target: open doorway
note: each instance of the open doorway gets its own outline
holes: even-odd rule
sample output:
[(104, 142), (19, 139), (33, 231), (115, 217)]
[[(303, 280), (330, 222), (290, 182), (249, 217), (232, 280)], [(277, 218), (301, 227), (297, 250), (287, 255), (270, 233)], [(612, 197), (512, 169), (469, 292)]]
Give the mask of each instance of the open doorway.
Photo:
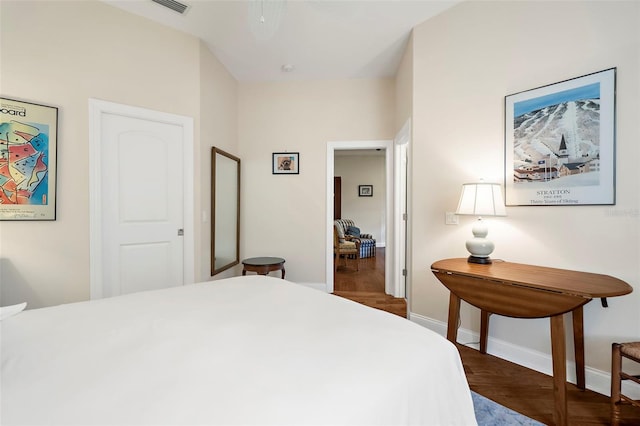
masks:
[[(386, 194), (385, 163), (385, 149), (379, 148), (375, 149), (345, 150), (336, 150), (334, 154), (334, 219), (353, 220), (356, 227), (360, 228), (365, 236), (369, 233), (372, 237), (371, 245), (384, 248), (386, 244), (385, 209)], [(373, 257), (375, 253), (375, 246), (371, 250), (363, 249), (363, 258)]]
[(385, 162), (386, 150), (381, 148), (372, 149), (334, 150), (334, 219), (340, 238), (339, 246), (345, 251), (358, 254), (341, 255), (335, 260), (334, 292), (347, 291), (351, 294), (360, 292), (385, 294), (384, 265), (386, 243), (385, 208), (386, 195)]
[(342, 240), (337, 243), (342, 248), (334, 260), (334, 294), (370, 306), (374, 307), (406, 317), (406, 302), (387, 294), (385, 290), (386, 220), (386, 169), (385, 165), (386, 149), (334, 150), (334, 222)]
[(385, 294), (406, 300), (407, 318), (410, 314), (411, 272), (411, 256), (410, 252), (411, 242), (411, 219), (407, 214), (411, 204), (410, 158), (411, 146), (411, 122), (409, 118), (393, 140), (369, 141), (332, 141), (327, 143), (326, 220), (326, 292), (334, 293), (333, 234), (334, 208), (334, 164), (336, 151), (345, 150), (384, 150), (385, 178), (385, 213), (384, 223), (385, 235), (384, 272)]
[[(326, 270), (327, 292), (332, 293), (334, 289), (333, 237), (334, 211), (334, 190), (335, 160), (337, 151), (355, 151), (362, 150), (380, 152), (384, 157), (384, 181), (383, 208), (380, 214), (383, 215), (380, 228), (382, 233), (379, 237), (384, 241), (384, 273), (385, 293), (393, 296), (393, 267), (392, 263), (394, 252), (393, 241), (393, 205), (394, 201), (393, 192), (393, 174), (394, 170), (393, 155), (393, 141), (384, 140), (382, 141), (355, 141), (329, 142), (327, 146), (327, 165), (326, 238)], [(359, 188), (347, 188), (343, 185), (342, 189), (343, 193), (347, 190), (359, 191)], [(371, 185), (365, 181), (357, 185)], [(364, 228), (363, 232), (374, 233)], [(343, 209), (345, 208), (343, 198)]]

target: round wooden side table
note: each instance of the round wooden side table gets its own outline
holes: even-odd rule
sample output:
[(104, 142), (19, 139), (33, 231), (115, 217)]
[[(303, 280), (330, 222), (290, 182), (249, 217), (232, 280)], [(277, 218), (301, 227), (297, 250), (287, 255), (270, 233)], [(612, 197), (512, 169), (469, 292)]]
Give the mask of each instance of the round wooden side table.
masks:
[(281, 270), (282, 274), (281, 278), (285, 279), (285, 269), (284, 267), (285, 259), (277, 257), (255, 257), (242, 260), (243, 268), (242, 275), (245, 276), (247, 271), (254, 272), (261, 275), (267, 275), (269, 272)]

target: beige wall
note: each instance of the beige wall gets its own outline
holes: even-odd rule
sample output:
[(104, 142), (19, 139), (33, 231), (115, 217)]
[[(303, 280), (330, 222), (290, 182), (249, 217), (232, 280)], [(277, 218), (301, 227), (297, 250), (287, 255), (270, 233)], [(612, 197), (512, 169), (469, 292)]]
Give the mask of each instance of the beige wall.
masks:
[[(196, 207), (197, 220), (202, 220), (202, 213), (198, 217), (198, 212), (204, 212), (205, 222), (202, 222), (200, 248), (197, 252), (201, 261), (199, 267), (200, 275), (196, 275), (196, 281), (205, 281), (211, 279), (221, 279), (239, 274), (239, 266), (227, 270), (210, 278), (211, 266), (211, 148), (215, 146), (233, 155), (238, 155), (237, 119), (237, 82), (208, 49), (205, 44), (201, 42), (201, 67), (200, 114), (202, 118), (200, 126), (201, 132), (201, 147), (197, 163), (202, 171), (200, 180), (201, 186), (200, 198), (201, 204), (200, 208)], [(241, 172), (243, 165), (241, 160)]]
[(396, 111), (396, 128), (400, 130), (407, 120), (412, 117), (413, 97), (413, 57), (414, 53), (413, 48), (413, 33), (412, 33), (403, 55), (396, 74), (395, 81)]
[[(380, 140), (394, 138), (394, 88), (393, 79), (381, 80), (354, 80), (275, 83), (240, 83), (239, 88), (239, 147), (244, 169), (242, 198), (243, 218), (241, 251), (243, 257), (266, 255), (282, 256), (286, 259), (286, 276), (293, 281), (316, 284), (325, 283), (326, 243), (326, 154), (328, 141)], [(300, 152), (300, 175), (272, 175), (271, 164), (272, 152)]]
[[(28, 300), (30, 308), (88, 299), (89, 290), (88, 98), (95, 98), (195, 117), (196, 155), (195, 167), (196, 281), (210, 278), (210, 148), (216, 146), (242, 157), (243, 182), (242, 219), (243, 256), (271, 253), (287, 257), (288, 277), (305, 282), (324, 283), (325, 245), (324, 239), (326, 142), (330, 140), (376, 140), (393, 137), (394, 92), (392, 80), (358, 80), (280, 84), (238, 85), (205, 46), (195, 38), (97, 2), (2, 2), (2, 36), (1, 95), (60, 107), (58, 159), (58, 210), (55, 222), (0, 222), (0, 242), (2, 305)], [(271, 176), (271, 152), (286, 150), (301, 152), (301, 174), (296, 176)], [(221, 278), (239, 273), (237, 267), (215, 277)], [(22, 31), (26, 16), (32, 31)], [(301, 233), (306, 236), (301, 241), (288, 236)]]
[[(610, 299), (608, 310), (595, 301), (585, 306), (586, 363), (590, 366), (608, 372), (610, 359), (610, 343), (614, 340), (636, 340), (640, 334), (640, 202), (638, 157), (640, 153), (638, 120), (640, 111), (640, 2), (502, 2), (465, 2), (414, 29), (413, 146), (413, 182), (423, 187), (413, 192), (413, 223), (412, 312), (446, 322), (448, 291), (430, 274), (429, 265), (436, 259), (467, 256), (463, 242), (470, 237), (473, 218), (461, 217), (459, 226), (445, 226), (443, 213), (455, 210), (462, 183), (480, 178), (503, 182), (504, 154), (503, 106), (506, 95), (617, 66), (617, 202), (615, 206), (508, 207), (506, 218), (491, 220), (489, 237), (497, 244), (493, 257), (516, 262), (610, 274), (629, 282), (636, 290), (631, 295)], [(492, 319), (490, 336), (534, 350), (549, 354), (549, 320), (522, 320), (497, 317)], [(464, 305), (462, 312), (462, 328), (478, 330), (478, 310)]]
[[(335, 155), (334, 168), (334, 175), (342, 177), (342, 218), (354, 220), (356, 226), (360, 228), (362, 233), (372, 234), (378, 247), (386, 246), (386, 212), (385, 208), (386, 198), (386, 189), (385, 156), (373, 150), (373, 153), (360, 155), (349, 155), (341, 156)], [(373, 185), (373, 197), (359, 197), (359, 185)]]
[[(234, 105), (234, 82), (220, 67), (215, 58), (203, 49), (198, 39), (124, 12), (100, 2), (52, 2), (2, 1), (0, 89), (3, 96), (59, 107), (57, 207), (57, 220), (50, 222), (0, 222), (1, 294), (3, 305), (26, 301), (31, 308), (89, 299), (89, 233), (88, 98), (95, 98), (193, 117), (195, 121), (195, 152), (205, 156), (214, 141), (223, 139), (228, 147), (234, 148), (235, 122), (223, 120), (225, 109), (216, 96), (221, 96), (224, 104)], [(201, 184), (201, 173), (209, 167), (203, 159), (196, 163), (195, 189), (196, 197), (196, 248), (209, 246), (208, 225), (201, 226), (199, 210), (208, 204), (208, 194)], [(196, 279), (202, 278), (209, 264), (204, 251), (196, 249)], [(217, 122), (206, 125), (207, 141), (200, 147), (200, 109), (207, 113), (207, 120)], [(207, 98), (201, 100), (201, 87)]]

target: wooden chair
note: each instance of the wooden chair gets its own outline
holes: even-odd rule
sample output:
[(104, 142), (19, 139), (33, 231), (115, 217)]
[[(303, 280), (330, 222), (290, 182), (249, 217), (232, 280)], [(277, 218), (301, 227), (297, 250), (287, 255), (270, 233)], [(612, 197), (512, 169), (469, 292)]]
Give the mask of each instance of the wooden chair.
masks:
[(611, 425), (615, 426), (619, 425), (620, 419), (620, 404), (630, 404), (636, 407), (640, 408), (640, 400), (635, 400), (629, 396), (625, 396), (622, 392), (621, 385), (623, 380), (630, 380), (640, 385), (640, 375), (634, 375), (626, 373), (622, 371), (622, 359), (626, 358), (640, 364), (640, 342), (632, 342), (628, 343), (612, 343), (612, 350), (611, 388)]
[(341, 256), (345, 256), (345, 267), (346, 265), (346, 258), (351, 258), (355, 259), (356, 265), (356, 270), (359, 271), (360, 249), (360, 243), (358, 240), (354, 241), (348, 241), (347, 239), (340, 241), (337, 229), (334, 224), (334, 274), (337, 270), (338, 262)]

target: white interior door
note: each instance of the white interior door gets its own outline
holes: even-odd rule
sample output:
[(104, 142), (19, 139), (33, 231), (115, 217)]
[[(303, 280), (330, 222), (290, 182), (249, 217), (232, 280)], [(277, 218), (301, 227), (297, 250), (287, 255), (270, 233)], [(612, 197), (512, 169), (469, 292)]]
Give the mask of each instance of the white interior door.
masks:
[[(99, 229), (92, 228), (92, 233), (99, 233), (99, 243), (91, 245), (98, 248), (97, 253), (92, 253), (92, 263), (98, 262), (99, 267), (92, 271), (92, 298), (105, 297), (182, 285), (188, 282), (185, 261), (185, 179), (185, 135), (183, 125), (149, 117), (143, 117), (126, 114), (102, 113), (99, 117), (98, 146), (93, 148), (97, 151), (99, 173), (94, 174), (100, 184), (91, 186), (97, 191), (99, 210), (99, 214), (92, 214), (92, 219), (97, 219)], [(100, 284), (98, 289), (93, 281), (94, 276)], [(99, 259), (93, 258), (98, 253)]]
[(394, 191), (395, 189), (394, 208), (395, 218), (394, 222), (395, 232), (395, 248), (394, 267), (395, 277), (392, 295), (396, 297), (408, 298), (408, 280), (409, 282), (407, 257), (408, 243), (408, 158), (409, 153), (408, 149), (411, 137), (411, 122), (409, 118), (394, 140), (395, 150)]
[(398, 244), (396, 248), (398, 255), (398, 284), (396, 297), (402, 297), (406, 298), (407, 290), (406, 277), (407, 279), (407, 264), (406, 260), (407, 244), (407, 154), (407, 144), (398, 145), (399, 157), (399, 186), (398, 195), (399, 201), (398, 205), (400, 213), (397, 219), (399, 227), (398, 232)]

